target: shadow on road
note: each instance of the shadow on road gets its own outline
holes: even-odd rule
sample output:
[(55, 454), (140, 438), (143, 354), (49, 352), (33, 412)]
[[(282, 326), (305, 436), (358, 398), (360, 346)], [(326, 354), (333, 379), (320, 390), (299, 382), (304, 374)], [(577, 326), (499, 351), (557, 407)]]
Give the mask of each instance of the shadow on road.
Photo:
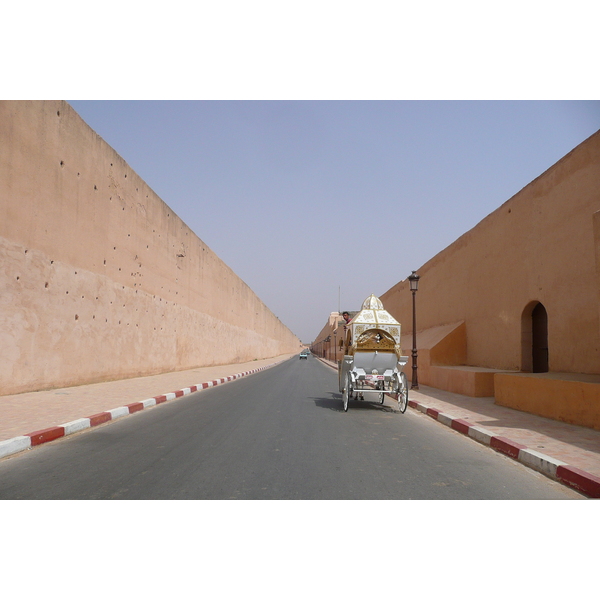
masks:
[[(327, 398), (321, 397), (317, 398), (313, 397), (314, 402), (317, 407), (331, 410), (335, 412), (343, 412), (342, 394), (330, 392)], [(365, 410), (370, 411), (374, 410), (380, 412), (394, 413), (398, 411), (393, 407), (372, 402), (355, 400), (350, 400), (348, 411), (359, 410)]]

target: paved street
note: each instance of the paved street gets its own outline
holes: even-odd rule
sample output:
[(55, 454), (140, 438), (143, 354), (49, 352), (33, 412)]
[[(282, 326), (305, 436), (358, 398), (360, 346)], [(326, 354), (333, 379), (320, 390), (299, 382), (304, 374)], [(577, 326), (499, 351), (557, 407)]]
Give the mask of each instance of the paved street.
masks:
[(335, 372), (311, 356), (307, 361), (292, 358), (268, 370), (223, 386), (199, 392), (133, 415), (128, 418), (64, 438), (0, 461), (0, 498), (5, 499), (575, 499), (583, 496), (414, 411), (398, 414), (395, 402), (387, 398), (383, 406), (352, 401), (348, 413), (343, 413)]

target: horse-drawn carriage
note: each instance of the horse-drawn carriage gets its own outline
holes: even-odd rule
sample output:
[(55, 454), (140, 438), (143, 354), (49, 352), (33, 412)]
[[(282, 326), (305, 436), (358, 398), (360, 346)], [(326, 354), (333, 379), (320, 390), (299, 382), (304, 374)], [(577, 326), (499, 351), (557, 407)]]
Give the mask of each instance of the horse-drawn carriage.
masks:
[(408, 404), (408, 389), (407, 380), (402, 368), (408, 362), (408, 356), (401, 356), (400, 341), (401, 326), (383, 307), (381, 300), (372, 294), (363, 303), (361, 311), (353, 317), (345, 327), (346, 331), (343, 360), (339, 362), (339, 390), (342, 394), (344, 411), (348, 411), (349, 399), (365, 400), (371, 398), (383, 405), (386, 393), (398, 401), (399, 412), (404, 413)]

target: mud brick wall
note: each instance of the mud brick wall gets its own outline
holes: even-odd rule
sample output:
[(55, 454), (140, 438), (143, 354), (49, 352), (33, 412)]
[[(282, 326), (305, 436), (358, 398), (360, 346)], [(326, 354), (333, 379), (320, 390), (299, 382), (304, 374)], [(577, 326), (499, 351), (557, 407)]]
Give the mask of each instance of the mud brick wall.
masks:
[(5, 101), (0, 103), (0, 395), (9, 394), (265, 358), (299, 350), (300, 342), (237, 275), (212, 252), (101, 137), (96, 134), (65, 101)]

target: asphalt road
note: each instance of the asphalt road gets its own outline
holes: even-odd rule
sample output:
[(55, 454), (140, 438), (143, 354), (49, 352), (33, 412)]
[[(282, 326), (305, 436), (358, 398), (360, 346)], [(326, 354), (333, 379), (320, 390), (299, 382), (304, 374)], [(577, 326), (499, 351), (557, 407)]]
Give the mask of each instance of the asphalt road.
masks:
[(311, 356), (307, 361), (294, 358), (258, 374), (187, 396), (108, 424), (70, 436), (0, 461), (0, 499), (439, 499), (574, 499), (582, 496), (409, 408), (404, 415), (397, 412), (395, 402), (387, 398), (384, 405), (351, 401), (348, 413), (342, 411), (341, 395), (337, 391), (337, 373)]

